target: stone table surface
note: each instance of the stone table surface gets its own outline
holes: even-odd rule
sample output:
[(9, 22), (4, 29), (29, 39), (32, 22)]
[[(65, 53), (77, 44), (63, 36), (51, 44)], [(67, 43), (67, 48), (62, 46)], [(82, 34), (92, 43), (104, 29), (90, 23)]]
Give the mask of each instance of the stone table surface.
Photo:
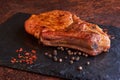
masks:
[[(48, 11), (57, 9), (70, 11), (78, 16), (82, 19), (86, 21), (101, 25), (108, 26), (120, 27), (120, 0), (0, 0), (0, 24), (4, 22), (13, 15), (19, 12), (33, 14), (35, 14)], [(0, 80), (63, 80), (63, 79), (47, 76), (42, 75), (33, 73), (26, 72), (18, 70), (16, 70), (0, 66)]]

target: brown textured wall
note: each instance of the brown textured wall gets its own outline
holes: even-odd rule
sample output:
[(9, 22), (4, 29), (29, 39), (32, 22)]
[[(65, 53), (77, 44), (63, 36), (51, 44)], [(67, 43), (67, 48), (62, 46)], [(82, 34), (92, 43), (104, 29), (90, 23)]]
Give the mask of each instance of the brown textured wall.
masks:
[[(120, 27), (120, 0), (0, 0), (0, 23), (2, 23), (10, 17), (16, 13), (20, 12), (34, 14), (43, 12), (56, 9), (67, 10), (72, 12), (73, 13), (77, 14), (80, 18), (89, 22), (92, 22), (97, 24), (111, 26)], [(0, 80), (60, 80), (62, 79), (51, 77), (45, 76), (32, 73), (25, 72), (17, 70), (15, 70), (3, 67), (0, 67)]]

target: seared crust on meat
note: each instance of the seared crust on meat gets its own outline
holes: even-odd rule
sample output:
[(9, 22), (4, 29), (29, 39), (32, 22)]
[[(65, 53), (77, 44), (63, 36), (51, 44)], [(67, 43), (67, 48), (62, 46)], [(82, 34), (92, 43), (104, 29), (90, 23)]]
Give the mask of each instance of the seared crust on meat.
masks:
[[(42, 29), (43, 30), (44, 28), (45, 32), (47, 30), (55, 31), (56, 30), (64, 29), (73, 23), (72, 14), (71, 13), (67, 11), (54, 10), (52, 11), (43, 13), (36, 15), (32, 15), (25, 23), (25, 29), (29, 34), (33, 35), (38, 38), (39, 38), (39, 32), (40, 34)], [(37, 31), (38, 30), (40, 31)]]
[(107, 34), (103, 32), (103, 31), (98, 25), (86, 22), (80, 19), (80, 18), (73, 14), (68, 11), (56, 10), (52, 10), (54, 11), (51, 11), (35, 15), (32, 15), (27, 21), (26, 19), (25, 25), (25, 29), (29, 34), (33, 35), (38, 39), (44, 44), (50, 46), (62, 46), (77, 49), (87, 53), (90, 55), (94, 56), (99, 54), (104, 51), (107, 51), (110, 47), (110, 40)]

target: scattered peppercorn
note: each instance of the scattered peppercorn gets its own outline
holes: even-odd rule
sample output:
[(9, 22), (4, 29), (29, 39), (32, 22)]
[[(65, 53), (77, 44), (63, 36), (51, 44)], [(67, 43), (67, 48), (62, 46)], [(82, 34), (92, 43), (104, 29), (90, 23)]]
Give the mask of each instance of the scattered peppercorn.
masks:
[(81, 65), (80, 67), (79, 65), (78, 70), (82, 70), (83, 69)]
[(11, 63), (16, 63), (16, 58), (13, 58), (12, 56)]
[(18, 54), (18, 58), (22, 58), (23, 56), (20, 55), (22, 54)]
[[(63, 59), (67, 60), (65, 59), (69, 60), (69, 63), (72, 64), (76, 61), (79, 61), (80, 59), (80, 55), (82, 55), (86, 57), (88, 57), (88, 54), (81, 52), (76, 51), (76, 52), (73, 51), (67, 48), (61, 47), (57, 47), (57, 49), (57, 50), (54, 50), (50, 53), (46, 52), (44, 54), (46, 55), (54, 61), (57, 62), (61, 62), (59, 63), (63, 62)], [(64, 55), (66, 56), (60, 58), (56, 56), (60, 54), (57, 53), (59, 52), (57, 51), (58, 49), (62, 51), (66, 50), (68, 55)], [(83, 68), (84, 67), (80, 66), (79, 65), (78, 70), (83, 70)], [(85, 63), (88, 65), (91, 63), (89, 61)], [(61, 56), (62, 55), (60, 55), (60, 56)], [(31, 61), (31, 63), (32, 63), (32, 62)]]
[(53, 59), (55, 61), (57, 61), (58, 60), (56, 56), (54, 56)]
[(57, 47), (58, 50), (64, 51), (64, 48), (62, 47)]
[(36, 60), (37, 59), (36, 55), (32, 55), (34, 56), (31, 56), (32, 60)]
[(78, 56), (74, 59), (77, 61), (79, 61), (80, 57)]
[(63, 61), (61, 57), (59, 60), (59, 62), (62, 62)]
[(28, 56), (31, 54), (28, 52), (26, 52), (25, 55)]
[(68, 52), (68, 55), (73, 55), (73, 52), (70, 50), (66, 51)]
[(52, 54), (48, 54), (48, 57), (51, 58), (52, 56)]
[(71, 56), (71, 60), (75, 60), (75, 59), (74, 55), (72, 58)]
[(87, 65), (90, 65), (90, 62), (88, 60)]
[(85, 53), (85, 57), (88, 57), (87, 53), (86, 55)]
[(81, 54), (84, 56), (85, 56), (85, 53)]
[(43, 53), (47, 56), (48, 54), (48, 52)]
[(64, 51), (64, 48), (62, 47), (60, 47), (61, 51)]
[(67, 59), (69, 57), (66, 56), (63, 58)]
[(70, 60), (70, 64), (73, 64), (74, 63), (73, 60)]
[(32, 50), (31, 52), (35, 54), (36, 52), (36, 50)]
[(110, 35), (110, 39), (115, 39), (115, 36), (114, 35)]
[(66, 51), (69, 53), (72, 51), (70, 50)]
[(83, 53), (79, 52), (78, 51), (78, 55), (81, 55)]
[(53, 52), (53, 56), (54, 54), (56, 57), (57, 53), (57, 50), (54, 50)]
[(72, 53), (75, 55), (78, 53), (76, 52)]
[(19, 51), (22, 52), (23, 50), (23, 48), (20, 48)]

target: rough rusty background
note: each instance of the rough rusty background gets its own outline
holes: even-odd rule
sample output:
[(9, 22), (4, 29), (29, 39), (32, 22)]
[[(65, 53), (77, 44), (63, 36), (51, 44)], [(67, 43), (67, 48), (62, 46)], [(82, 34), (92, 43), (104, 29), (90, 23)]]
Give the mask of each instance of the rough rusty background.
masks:
[[(89, 22), (93, 22), (97, 24), (111, 26), (120, 27), (120, 0), (86, 0), (33, 0), (1, 0), (0, 3), (0, 23), (2, 23), (8, 19), (10, 17), (16, 13), (20, 12), (34, 14), (43, 12), (56, 9), (59, 9), (71, 11), (73, 13), (77, 14), (80, 18)], [(10, 69), (8, 68), (0, 67), (0, 80), (60, 80), (62, 79), (51, 77), (45, 76), (32, 73), (25, 72), (17, 70)]]

